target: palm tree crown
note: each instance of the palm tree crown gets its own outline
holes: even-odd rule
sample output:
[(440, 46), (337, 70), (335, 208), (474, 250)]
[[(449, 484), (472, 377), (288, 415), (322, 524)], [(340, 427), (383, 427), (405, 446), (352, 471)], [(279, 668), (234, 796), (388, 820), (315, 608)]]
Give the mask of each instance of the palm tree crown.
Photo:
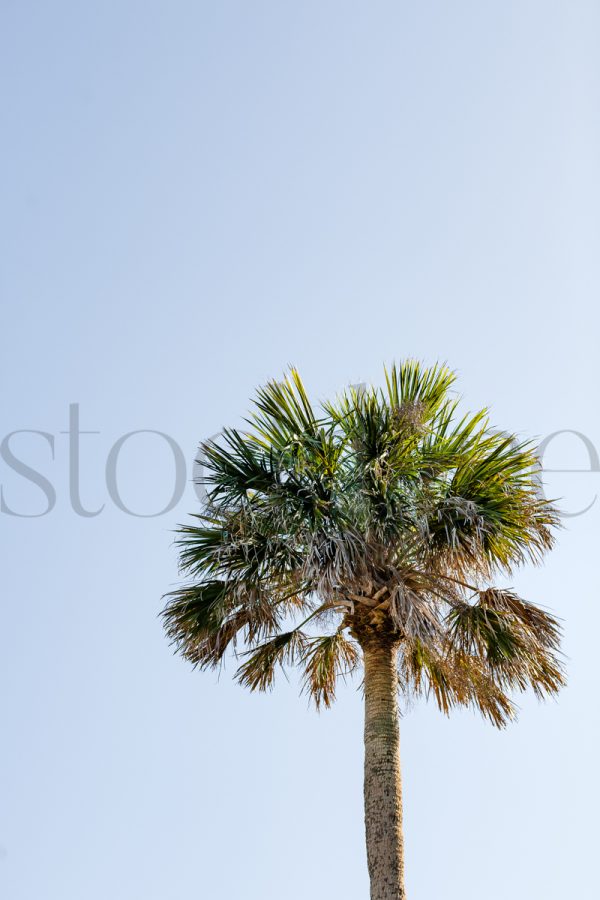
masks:
[(335, 401), (313, 409), (297, 371), (258, 390), (248, 430), (225, 430), (221, 440), (203, 444), (208, 501), (204, 510), (179, 531), (180, 562), (189, 582), (169, 595), (163, 614), (167, 632), (185, 658), (202, 668), (218, 666), (230, 647), (240, 659), (237, 680), (252, 689), (270, 689), (277, 667), (298, 663), (303, 672), (305, 688), (318, 706), (333, 702), (337, 679), (359, 666), (367, 647), (395, 647), (399, 690), (408, 695), (432, 695), (446, 714), (456, 705), (473, 706), (499, 727), (515, 716), (511, 692), (531, 687), (540, 696), (556, 693), (564, 682), (559, 653), (560, 628), (553, 616), (493, 582), (527, 560), (537, 562), (551, 546), (558, 513), (538, 492), (534, 447), (490, 428), (486, 410), (460, 417), (451, 389), (456, 376), (444, 366), (426, 368), (411, 360), (386, 372), (385, 388), (348, 389)]

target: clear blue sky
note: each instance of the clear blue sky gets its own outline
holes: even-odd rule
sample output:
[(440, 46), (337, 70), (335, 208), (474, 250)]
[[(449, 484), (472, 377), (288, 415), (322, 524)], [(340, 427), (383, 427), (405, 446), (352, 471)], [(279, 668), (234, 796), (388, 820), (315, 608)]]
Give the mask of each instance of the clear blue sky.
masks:
[[(223, 677), (194, 673), (170, 652), (156, 616), (177, 575), (171, 531), (195, 506), (190, 467), (197, 441), (241, 420), (254, 387), (294, 362), (317, 398), (350, 383), (380, 380), (382, 362), (412, 356), (457, 367), (467, 408), (491, 404), (496, 425), (540, 438), (564, 428), (583, 432), (599, 449), (598, 386), (600, 179), (600, 7), (591, 0), (472, 2), (117, 2), (89, 3), (4, 0), (0, 9), (2, 404), (0, 439), (21, 428), (42, 431), (10, 438), (11, 451), (51, 482), (57, 503), (46, 516), (44, 492), (0, 459), (4, 505), (22, 516), (0, 513), (2, 564), (0, 803), (0, 894), (10, 900), (175, 900), (192, 896), (220, 900), (363, 899), (368, 895), (362, 819), (362, 708), (356, 685), (343, 689), (336, 709), (318, 716), (283, 678), (271, 696), (249, 695)], [(406, 712), (402, 725), (409, 887), (412, 900), (592, 899), (597, 894), (598, 596), (599, 501), (584, 515), (570, 518), (546, 567), (516, 575), (513, 586), (563, 616), (571, 685), (555, 705), (524, 698), (520, 723), (501, 735), (467, 712), (447, 720), (425, 705)], [(178, 442), (188, 465), (186, 493), (173, 510), (150, 519), (126, 515), (106, 492), (105, 467), (110, 449), (123, 434), (142, 429), (161, 430)], [(118, 460), (119, 490), (128, 508), (152, 514), (167, 504), (173, 488), (173, 454), (160, 436), (136, 435), (125, 442)], [(79, 403), (82, 435), (79, 494), (90, 518), (75, 514), (69, 496), (68, 408)], [(600, 492), (600, 474), (549, 475), (566, 508), (579, 510)], [(562, 435), (547, 453), (555, 468), (590, 468), (587, 451), (579, 439)]]

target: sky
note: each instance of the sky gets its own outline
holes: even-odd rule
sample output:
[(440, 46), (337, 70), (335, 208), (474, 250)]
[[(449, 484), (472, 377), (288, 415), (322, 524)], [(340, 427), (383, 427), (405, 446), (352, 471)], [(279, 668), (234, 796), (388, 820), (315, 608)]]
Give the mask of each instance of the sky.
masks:
[(158, 620), (162, 595), (178, 583), (173, 530), (200, 506), (192, 481), (198, 442), (243, 419), (256, 386), (296, 365), (315, 399), (330, 397), (350, 383), (381, 383), (383, 365), (409, 356), (454, 367), (466, 410), (490, 405), (494, 425), (545, 442), (546, 488), (565, 512), (557, 547), (542, 568), (519, 571), (508, 584), (563, 619), (569, 684), (556, 703), (520, 698), (520, 721), (501, 733), (466, 711), (446, 719), (427, 703), (404, 710), (401, 726), (409, 898), (494, 899), (596, 897), (598, 779), (597, 558), (600, 533), (600, 430), (597, 411), (600, 196), (600, 8), (592, 0), (473, 2), (208, 2), (112, 0), (99, 4), (1, 0), (0, 20), (2, 403), (0, 426), (2, 626), (0, 630), (0, 894), (8, 900), (128, 900), (340, 897), (363, 900), (368, 894), (362, 813), (362, 706), (357, 682), (341, 689), (335, 709), (317, 714), (283, 677), (271, 695), (250, 695), (232, 682), (232, 663), (220, 675), (194, 672), (171, 652)]

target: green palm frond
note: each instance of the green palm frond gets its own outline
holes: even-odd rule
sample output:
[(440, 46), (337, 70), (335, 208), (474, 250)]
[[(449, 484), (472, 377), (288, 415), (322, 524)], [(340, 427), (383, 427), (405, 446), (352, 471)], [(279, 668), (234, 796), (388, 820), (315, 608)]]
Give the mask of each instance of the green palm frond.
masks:
[(513, 591), (489, 588), (479, 592), (479, 603), (483, 608), (506, 614), (516, 621), (523, 630), (542, 645), (556, 651), (559, 649), (561, 637), (561, 629), (557, 620), (543, 609), (518, 597)]
[(296, 597), (285, 598), (275, 603), (264, 602), (258, 594), (242, 596), (232, 594), (225, 582), (212, 581), (183, 587), (169, 595), (169, 600), (162, 614), (167, 634), (180, 653), (190, 662), (203, 668), (210, 668), (220, 664), (226, 651), (231, 645), (235, 647), (240, 637), (251, 643), (261, 639), (277, 630), (288, 609), (301, 605), (301, 601)]
[(496, 682), (504, 688), (525, 690), (530, 685), (539, 696), (556, 694), (564, 684), (563, 666), (559, 657), (560, 629), (556, 620), (538, 607), (523, 601), (511, 592), (489, 589), (480, 593), (478, 602), (471, 605), (465, 603), (451, 610), (448, 616), (448, 639), (452, 646), (463, 654), (483, 660)]
[(208, 581), (198, 584), (186, 586), (167, 595), (169, 600), (162, 614), (167, 635), (175, 645), (177, 650), (187, 659), (195, 664), (202, 664), (207, 644), (223, 625), (227, 615), (226, 584), (219, 581)]
[(385, 369), (388, 405), (393, 409), (401, 409), (409, 404), (423, 407), (427, 420), (433, 416), (448, 397), (448, 393), (456, 379), (455, 373), (443, 365), (436, 365), (432, 367), (426, 367), (414, 360), (407, 360), (398, 367), (395, 363), (390, 370)]
[(444, 564), (454, 566), (458, 572), (480, 571), (483, 576), (491, 577), (495, 571), (511, 572), (513, 568), (527, 561), (537, 562), (553, 545), (552, 531), (559, 523), (557, 512), (539, 495), (535, 476), (537, 462), (532, 446), (525, 444), (516, 444), (515, 439), (496, 435), (482, 435), (460, 456), (450, 479), (440, 486), (439, 495), (429, 514), (428, 526), (432, 542)]
[(175, 640), (188, 637), (192, 640), (200, 638), (207, 632), (219, 626), (225, 614), (225, 606), (226, 584), (221, 581), (207, 581), (199, 584), (189, 585), (168, 594), (169, 601), (163, 613), (168, 636)]
[(256, 431), (255, 441), (268, 448), (275, 448), (279, 450), (302, 450), (307, 439), (316, 438), (318, 423), (299, 373), (292, 368), (288, 374), (281, 382), (271, 381), (257, 391), (255, 405), (258, 411), (253, 413), (248, 422)]

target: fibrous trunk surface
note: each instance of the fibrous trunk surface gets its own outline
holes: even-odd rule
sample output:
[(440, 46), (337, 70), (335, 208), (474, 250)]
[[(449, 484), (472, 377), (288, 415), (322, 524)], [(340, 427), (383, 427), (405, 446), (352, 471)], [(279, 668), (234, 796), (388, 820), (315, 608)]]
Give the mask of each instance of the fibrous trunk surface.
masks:
[(364, 739), (365, 747), (364, 791), (367, 856), (371, 887), (371, 900), (405, 900), (404, 873), (404, 854), (402, 824), (402, 797), (397, 690), (396, 647), (392, 644), (367, 643), (363, 648), (364, 656), (365, 717)]

